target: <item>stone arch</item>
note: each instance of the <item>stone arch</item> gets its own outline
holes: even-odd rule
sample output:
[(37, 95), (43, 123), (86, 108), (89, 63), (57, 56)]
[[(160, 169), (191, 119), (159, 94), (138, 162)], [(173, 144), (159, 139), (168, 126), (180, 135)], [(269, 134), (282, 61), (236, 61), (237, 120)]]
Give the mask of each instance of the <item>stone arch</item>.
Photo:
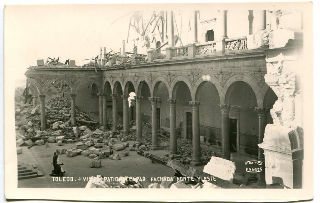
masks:
[(146, 85), (148, 88), (150, 96), (152, 96), (151, 93), (152, 93), (151, 91), (151, 87), (147, 80), (141, 80), (139, 81), (138, 82), (138, 86), (136, 94), (137, 96), (141, 96), (142, 92), (143, 85)]
[(129, 80), (127, 80), (124, 84), (124, 91), (123, 91), (125, 96), (126, 95), (127, 95), (131, 92), (136, 92), (136, 88), (133, 83), (134, 82), (132, 82)]
[(189, 80), (186, 78), (182, 76), (178, 76), (177, 79), (176, 77), (172, 83), (172, 89), (170, 97), (175, 99), (176, 97), (176, 93), (178, 86), (177, 84), (180, 82), (182, 82), (188, 87), (190, 94), (191, 99), (193, 100), (196, 99), (192, 96), (194, 96), (192, 93), (193, 89), (191, 84)]
[(95, 82), (92, 82), (90, 86), (91, 88), (90, 87), (91, 91), (91, 95), (93, 96), (97, 96), (98, 95), (100, 91), (99, 92), (99, 88)]
[(113, 89), (112, 92), (113, 94), (117, 94), (122, 95), (123, 93), (123, 88), (120, 81), (115, 81), (113, 85)]
[(161, 76), (157, 78), (154, 82), (152, 86), (152, 95), (154, 96), (156, 91), (157, 91), (158, 88), (160, 83), (163, 83), (165, 85), (168, 92), (169, 96), (172, 95), (172, 91), (169, 84), (168, 83), (166, 79), (165, 81), (165, 78)]
[(263, 98), (261, 94), (261, 89), (256, 81), (252, 78), (248, 76), (244, 75), (236, 75), (232, 77), (228, 79), (228, 80), (224, 86), (224, 87), (222, 90), (221, 99), (220, 103), (223, 104), (227, 103), (226, 98), (227, 100), (227, 95), (228, 91), (232, 85), (236, 82), (243, 82), (247, 84), (253, 90), (257, 103), (258, 107), (261, 107), (263, 102)]
[(29, 83), (29, 87), (33, 89), (37, 92), (38, 95), (41, 95), (42, 93), (43, 92), (39, 90), (42, 90), (38, 87), (40, 87), (40, 85), (35, 79), (29, 78), (28, 79), (27, 83)]
[(212, 79), (206, 80), (202, 78), (201, 78), (196, 82), (195, 87), (192, 93), (194, 95), (193, 98), (197, 99), (197, 94), (199, 89), (203, 84), (207, 82), (208, 83), (209, 83), (214, 86), (215, 89), (217, 90), (219, 99), (221, 102), (222, 89), (219, 82), (216, 80), (210, 80)]
[(105, 82), (103, 86), (103, 90), (104, 91), (100, 92), (106, 95), (109, 95), (109, 97), (112, 93), (112, 88), (111, 84), (108, 80), (106, 81)]

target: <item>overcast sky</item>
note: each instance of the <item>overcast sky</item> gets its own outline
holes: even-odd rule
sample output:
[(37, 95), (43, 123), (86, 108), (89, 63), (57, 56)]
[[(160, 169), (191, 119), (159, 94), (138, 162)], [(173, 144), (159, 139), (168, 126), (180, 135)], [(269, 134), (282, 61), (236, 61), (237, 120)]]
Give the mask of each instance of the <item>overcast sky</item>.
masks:
[[(81, 5), (73, 6), (69, 5), (51, 6), (10, 6), (5, 9), (5, 62), (6, 70), (15, 71), (15, 79), (18, 85), (24, 84), (25, 78), (24, 74), (27, 68), (32, 65), (36, 65), (36, 59), (42, 59), (46, 60), (47, 57), (60, 57), (62, 62), (68, 58), (76, 60), (76, 65), (83, 65), (85, 59), (91, 58), (99, 53), (99, 48), (104, 46), (117, 51), (121, 48), (123, 39), (127, 37), (129, 21), (130, 16), (137, 10), (142, 10), (146, 13), (149, 13), (155, 9), (170, 9), (175, 8), (174, 11), (192, 12), (195, 8), (191, 6), (181, 8), (181, 3), (180, 8), (176, 7), (154, 6), (145, 7), (137, 5), (132, 6), (118, 5)], [(248, 7), (230, 9), (228, 6), (228, 36), (230, 37), (247, 35), (248, 31)], [(218, 8), (212, 5), (211, 7), (203, 6), (200, 8), (200, 17), (203, 18), (204, 14), (210, 14), (211, 10), (215, 12)], [(181, 25), (189, 23), (186, 19), (183, 24), (177, 23)], [(201, 8), (203, 12), (201, 15)]]

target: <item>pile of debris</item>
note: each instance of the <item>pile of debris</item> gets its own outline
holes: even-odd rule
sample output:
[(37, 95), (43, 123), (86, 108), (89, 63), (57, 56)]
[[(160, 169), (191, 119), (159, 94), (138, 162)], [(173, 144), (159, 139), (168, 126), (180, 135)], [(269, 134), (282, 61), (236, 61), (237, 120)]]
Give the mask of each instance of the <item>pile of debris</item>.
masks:
[[(47, 129), (44, 131), (40, 131), (40, 105), (34, 107), (28, 104), (16, 103), (16, 130), (18, 131), (17, 142), (19, 146), (24, 145), (29, 146), (38, 145), (42, 145), (46, 142), (54, 143), (55, 142), (62, 144), (62, 142), (69, 143), (75, 142), (78, 136), (74, 131), (71, 125), (70, 118), (70, 102), (67, 98), (63, 97), (54, 97), (48, 101), (48, 106), (44, 107), (46, 108)], [(76, 115), (77, 125), (84, 123), (80, 121), (84, 121), (89, 124), (89, 128), (93, 129), (97, 127), (97, 124), (90, 116), (83, 112), (80, 112), (78, 108), (76, 108)]]

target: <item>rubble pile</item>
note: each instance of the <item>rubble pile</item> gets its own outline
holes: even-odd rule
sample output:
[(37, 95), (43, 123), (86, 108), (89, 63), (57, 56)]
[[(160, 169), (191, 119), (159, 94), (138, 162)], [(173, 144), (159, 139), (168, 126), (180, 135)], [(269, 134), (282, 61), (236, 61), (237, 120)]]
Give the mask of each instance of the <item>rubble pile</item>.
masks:
[(130, 151), (146, 150), (148, 148), (141, 148), (137, 142), (133, 141), (128, 142), (128, 141), (121, 131), (118, 135), (116, 132), (108, 131), (105, 132), (98, 129), (92, 131), (86, 126), (81, 126), (79, 127), (74, 127), (72, 131), (77, 131), (78, 136), (79, 134), (78, 142), (76, 142), (74, 147), (65, 150), (65, 152), (68, 157), (72, 157), (76, 156), (81, 155), (85, 156), (92, 160), (89, 167), (96, 168), (101, 167), (101, 159), (105, 159), (108, 158), (112, 160), (120, 160), (124, 157), (130, 156)]
[[(24, 145), (30, 146), (37, 145), (42, 145), (46, 142), (53, 143), (57, 142), (57, 144), (61, 146), (64, 143), (74, 143), (78, 136), (79, 136), (76, 131), (74, 131), (71, 125), (70, 118), (70, 109), (71, 105), (69, 100), (64, 97), (54, 97), (47, 102), (46, 110), (47, 128), (44, 132), (40, 130), (40, 106), (33, 107), (32, 105), (20, 103), (16, 103), (16, 109), (15, 113), (16, 119), (16, 130), (18, 131), (17, 142), (19, 146)], [(89, 124), (89, 128), (94, 129), (97, 125), (96, 123), (90, 116), (76, 108), (76, 115), (77, 125), (84, 122)]]
[[(174, 158), (178, 159), (181, 163), (186, 164), (190, 164), (192, 159), (192, 140), (184, 139), (180, 139), (180, 137), (177, 141), (177, 154)], [(216, 151), (215, 153), (214, 148), (206, 145), (201, 145), (201, 162), (203, 163), (207, 163), (210, 159), (212, 156), (216, 156)]]

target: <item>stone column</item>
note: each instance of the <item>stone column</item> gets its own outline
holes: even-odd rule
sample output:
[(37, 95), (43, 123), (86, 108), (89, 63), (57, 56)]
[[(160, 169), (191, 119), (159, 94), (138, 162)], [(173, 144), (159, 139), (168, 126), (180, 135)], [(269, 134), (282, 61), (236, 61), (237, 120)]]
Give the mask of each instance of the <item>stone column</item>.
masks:
[(220, 106), (221, 110), (221, 127), (222, 145), (222, 150), (223, 158), (230, 160), (230, 143), (229, 126), (229, 114), (230, 106), (225, 104), (224, 104)]
[(107, 128), (107, 95), (103, 95), (101, 96), (102, 98), (102, 125), (104, 130), (108, 129)]
[(175, 46), (174, 31), (174, 15), (172, 10), (170, 13), (170, 21), (169, 25), (170, 27), (169, 42), (169, 47), (173, 47)]
[(128, 96), (124, 95), (122, 96), (123, 100), (123, 131), (124, 135), (127, 135), (129, 131), (129, 109), (128, 100)]
[(176, 100), (174, 99), (169, 99), (170, 115), (170, 151), (172, 154), (176, 154), (177, 152), (177, 145), (176, 130)]
[[(258, 144), (261, 144), (263, 141), (265, 128), (266, 126), (266, 110), (261, 108), (256, 108), (256, 109), (258, 116), (259, 125), (258, 132)], [(264, 158), (263, 149), (262, 148), (258, 148), (258, 160), (262, 162), (262, 166), (263, 170), (260, 172), (258, 177), (260, 183), (265, 184), (265, 162)]]
[(112, 118), (113, 120), (112, 131), (115, 132), (117, 128), (117, 94), (113, 94), (111, 95), (112, 97)]
[(32, 103), (33, 101), (33, 107), (36, 107), (37, 106), (37, 102), (38, 96), (33, 96)]
[(248, 20), (249, 22), (249, 35), (253, 34), (253, 17), (254, 19), (253, 14), (253, 10), (249, 10)]
[(71, 117), (71, 125), (74, 126), (76, 125), (76, 117), (75, 113), (76, 115), (75, 110), (75, 102), (76, 94), (72, 94), (70, 95), (71, 97), (71, 113), (70, 111)]
[(200, 102), (198, 101), (190, 101), (189, 103), (192, 107), (192, 148), (192, 160), (191, 164), (194, 165), (199, 165), (201, 162), (200, 158), (201, 158), (200, 138), (200, 129), (199, 112), (199, 108)]
[(46, 119), (45, 104), (45, 95), (39, 95), (40, 100), (40, 104), (41, 120), (41, 130), (46, 130)]
[(218, 21), (218, 38), (216, 43), (217, 51), (223, 54), (225, 51), (225, 40), (227, 37), (227, 10), (221, 10), (220, 13)]
[[(258, 144), (262, 143), (263, 141), (264, 136), (264, 132), (266, 125), (266, 110), (261, 108), (257, 108), (256, 110), (258, 115), (259, 126), (258, 131)], [(260, 148), (258, 152), (258, 158), (260, 161), (263, 157), (263, 150)]]
[(99, 100), (99, 122), (100, 126), (103, 126), (103, 94), (98, 94)]
[(152, 149), (154, 150), (158, 148), (158, 140), (157, 136), (158, 132), (157, 125), (157, 113), (156, 115), (157, 104), (158, 98), (154, 97), (150, 97), (149, 99), (151, 103), (152, 111)]
[(198, 41), (198, 17), (197, 19), (198, 15), (198, 11), (194, 11), (194, 43), (197, 43)]
[(142, 97), (140, 96), (136, 96), (136, 105), (135, 103), (136, 107), (136, 131), (137, 141), (138, 143), (142, 143), (142, 127), (141, 110), (141, 101)]

